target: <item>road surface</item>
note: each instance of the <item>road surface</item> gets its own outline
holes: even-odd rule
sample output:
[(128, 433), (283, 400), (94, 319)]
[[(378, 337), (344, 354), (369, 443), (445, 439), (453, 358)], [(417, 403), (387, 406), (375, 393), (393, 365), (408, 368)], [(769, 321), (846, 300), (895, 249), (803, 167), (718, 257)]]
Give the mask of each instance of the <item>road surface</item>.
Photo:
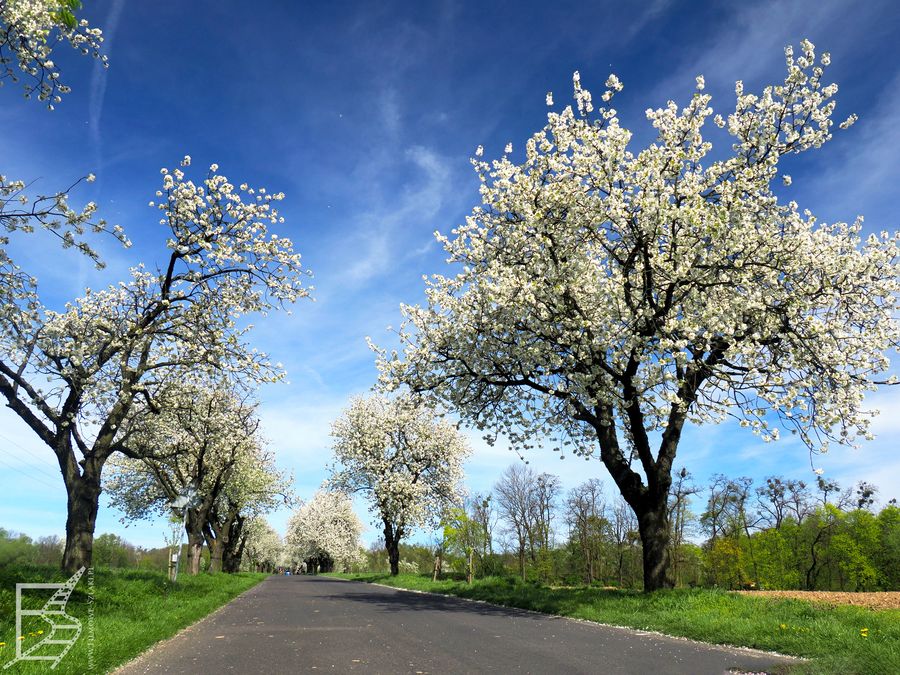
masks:
[(323, 577), (277, 576), (267, 579), (220, 610), (120, 669), (120, 675), (159, 673), (387, 673), (587, 673), (657, 675), (681, 673), (694, 675), (736, 672), (761, 672), (788, 659), (757, 652), (725, 648), (469, 601)]

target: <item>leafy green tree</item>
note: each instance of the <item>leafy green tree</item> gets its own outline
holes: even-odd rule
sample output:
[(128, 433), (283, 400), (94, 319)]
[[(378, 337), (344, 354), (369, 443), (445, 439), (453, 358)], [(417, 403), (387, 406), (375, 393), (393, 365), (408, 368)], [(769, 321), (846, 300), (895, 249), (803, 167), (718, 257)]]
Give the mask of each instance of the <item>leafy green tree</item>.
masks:
[(487, 533), (482, 523), (472, 517), (467, 511), (465, 507), (454, 507), (447, 510), (443, 520), (443, 531), (446, 548), (449, 553), (461, 556), (468, 584), (472, 582), (475, 572), (475, 554), (484, 550)]
[(578, 560), (583, 571), (583, 579), (586, 584), (591, 584), (597, 577), (604, 539), (609, 527), (609, 521), (604, 517), (605, 507), (602, 482), (597, 479), (590, 479), (570, 491), (565, 504), (565, 516), (569, 531), (570, 541), (573, 545), (573, 554)]
[(894, 505), (888, 505), (882, 509), (877, 518), (879, 530), (879, 543), (878, 550), (875, 556), (876, 564), (879, 570), (882, 588), (886, 590), (900, 590), (900, 508)]
[(135, 547), (116, 534), (104, 533), (94, 539), (93, 563), (100, 566), (113, 567), (129, 567), (136, 566), (138, 557)]

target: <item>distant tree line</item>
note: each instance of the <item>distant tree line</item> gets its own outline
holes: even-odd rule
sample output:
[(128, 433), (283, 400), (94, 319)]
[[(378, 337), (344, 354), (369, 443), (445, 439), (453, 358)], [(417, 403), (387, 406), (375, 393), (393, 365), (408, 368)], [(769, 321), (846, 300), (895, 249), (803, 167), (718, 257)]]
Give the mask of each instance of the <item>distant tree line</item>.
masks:
[[(95, 566), (110, 568), (135, 568), (165, 571), (169, 568), (173, 547), (169, 546), (149, 548), (134, 545), (118, 535), (105, 532), (94, 539), (93, 562)], [(33, 539), (25, 534), (0, 528), (0, 567), (19, 565), (60, 565), (64, 549), (64, 539), (56, 535), (46, 536)], [(273, 572), (285, 566), (282, 556), (283, 547), (281, 538), (263, 518), (256, 517), (249, 520), (242, 531), (243, 553), (239, 566), (240, 571)], [(205, 546), (199, 559), (199, 569), (205, 571), (211, 571), (211, 553)], [(189, 544), (182, 544), (180, 555), (182, 561), (188, 561)], [(181, 565), (182, 572), (188, 571), (186, 562)]]
[[(676, 585), (740, 588), (864, 591), (900, 589), (900, 512), (895, 499), (878, 508), (878, 487), (865, 482), (846, 489), (820, 476), (809, 482), (772, 475), (759, 483), (748, 477), (731, 478), (717, 473), (704, 485), (698, 484), (686, 470), (676, 471), (669, 500), (670, 543), (668, 553)], [(537, 473), (524, 464), (514, 464), (503, 473), (490, 494), (474, 495), (445, 515), (444, 526), (431, 546), (411, 545), (401, 547), (401, 559), (411, 571), (469, 578), (516, 575), (527, 581), (569, 585), (588, 584), (640, 589), (642, 582), (642, 547), (635, 516), (620, 496), (608, 497), (600, 480), (591, 479), (566, 492), (557, 476)], [(384, 551), (375, 546), (367, 552), (364, 567), (376, 571), (388, 568)]]
[[(142, 568), (163, 571), (167, 569), (170, 552), (168, 547), (153, 548), (149, 549), (134, 545), (117, 535), (105, 532), (94, 539), (93, 563), (98, 566), (112, 568)], [(15, 565), (60, 565), (64, 548), (64, 540), (56, 535), (46, 536), (33, 539), (25, 534), (0, 528), (0, 567)], [(205, 562), (208, 567), (208, 554)]]

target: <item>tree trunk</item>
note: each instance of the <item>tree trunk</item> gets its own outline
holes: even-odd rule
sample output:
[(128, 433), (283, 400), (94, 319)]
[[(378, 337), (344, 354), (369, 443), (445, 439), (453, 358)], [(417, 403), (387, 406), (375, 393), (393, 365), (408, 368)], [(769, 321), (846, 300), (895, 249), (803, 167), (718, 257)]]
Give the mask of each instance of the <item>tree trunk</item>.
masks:
[(223, 571), (227, 573), (235, 573), (240, 571), (240, 568), (242, 553), (240, 544), (237, 548), (230, 546), (224, 547), (223, 552)]
[(223, 558), (231, 543), (231, 538), (234, 522), (240, 517), (236, 507), (229, 507), (223, 521), (214, 508), (210, 510), (207, 520), (203, 527), (203, 531), (210, 553), (210, 561), (209, 572), (214, 573), (223, 572)]
[(210, 553), (209, 573), (218, 573), (222, 571), (223, 557), (223, 552), (224, 546), (222, 541), (218, 538), (212, 538), (207, 540), (207, 543)]
[(94, 463), (86, 463), (86, 467), (80, 476), (74, 474), (66, 481), (67, 499), (66, 539), (61, 568), (68, 574), (73, 574), (82, 567), (90, 567), (92, 562), (92, 551), (96, 519), (99, 507), (99, 497), (101, 490), (99, 470), (92, 469)]
[(204, 528), (204, 537), (206, 541), (210, 556), (209, 567), (208, 571), (211, 573), (217, 573), (222, 572), (222, 565), (224, 548), (227, 544), (227, 528), (223, 528), (207, 523)]
[(189, 510), (185, 522), (185, 526), (188, 540), (189, 574), (197, 576), (201, 570), (202, 550), (204, 539), (203, 534), (202, 523), (199, 515), (194, 512), (194, 510)]
[(188, 570), (190, 574), (195, 576), (199, 574), (201, 568), (203, 543), (202, 536), (196, 537), (189, 535), (188, 552), (188, 557), (189, 561)]
[(397, 576), (399, 573), (399, 566), (400, 554), (399, 550), (400, 528), (394, 528), (393, 524), (384, 520), (384, 526), (385, 546), (388, 556), (390, 567), (390, 572), (391, 576)]
[(441, 552), (438, 552), (435, 557), (433, 572), (433, 581), (437, 581), (441, 573), (442, 565), (442, 556)]
[(662, 589), (674, 588), (674, 584), (670, 574), (670, 563), (669, 532), (667, 510), (663, 499), (663, 504), (648, 508), (637, 514), (643, 554), (643, 571), (644, 591), (649, 592)]
[(244, 518), (238, 514), (231, 524), (228, 541), (223, 548), (223, 570), (227, 573), (235, 573), (239, 571), (246, 541), (245, 537), (242, 536), (243, 532)]

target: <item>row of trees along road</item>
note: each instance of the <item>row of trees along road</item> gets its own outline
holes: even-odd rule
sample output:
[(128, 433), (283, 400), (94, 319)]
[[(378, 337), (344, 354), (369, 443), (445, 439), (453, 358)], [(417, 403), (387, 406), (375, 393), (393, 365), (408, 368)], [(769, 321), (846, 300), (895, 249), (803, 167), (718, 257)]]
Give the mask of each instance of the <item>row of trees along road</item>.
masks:
[(275, 467), (274, 459), (259, 431), (255, 403), (220, 381), (194, 385), (173, 383), (158, 397), (159, 412), (144, 411), (145, 404), (139, 402), (132, 410), (143, 422), (131, 424), (134, 431), (128, 447), (137, 449), (135, 458), (122, 455), (112, 459), (104, 484), (111, 504), (124, 512), (127, 519), (135, 520), (168, 515), (171, 505), (188, 485), (194, 488), (196, 500), (186, 508), (184, 523), (188, 539), (191, 573), (199, 573), (203, 542), (209, 547), (211, 571), (237, 571), (246, 543), (244, 525), (280, 504), (290, 503), (291, 479)]
[(295, 569), (303, 562), (309, 572), (328, 572), (338, 569), (342, 571), (361, 561), (360, 537), (363, 530), (363, 524), (353, 510), (352, 501), (345, 493), (319, 489), (308, 503), (302, 505), (289, 520), (285, 544), (286, 562)]
[[(788, 47), (786, 80), (749, 95), (738, 81), (734, 112), (715, 116), (702, 79), (683, 110), (673, 102), (646, 114), (658, 134), (653, 144), (636, 153), (628, 149), (631, 137), (609, 104), (623, 84), (611, 74), (599, 108), (574, 74), (575, 107), (548, 114), (548, 124), (525, 144), (525, 161), (475, 159), (483, 202), (443, 245), (462, 271), (454, 277), (435, 276), (428, 284), (426, 307), (405, 306), (400, 351), (377, 351), (383, 388), (405, 387), (450, 409), (494, 439), (502, 434), (523, 451), (552, 439), (560, 451), (600, 458), (638, 521), (646, 591), (671, 586), (669, 501), (673, 466), (684, 425), (734, 417), (768, 441), (787, 427), (814, 451), (869, 435), (862, 395), (887, 381), (888, 351), (896, 347), (897, 235), (884, 232), (861, 241), (862, 223), (823, 224), (792, 202), (783, 205), (773, 189), (784, 156), (820, 147), (830, 139), (837, 87), (822, 80), (831, 57), (803, 40), (799, 57)], [(157, 207), (169, 236), (162, 260), (134, 267), (128, 280), (73, 300), (60, 312), (43, 305), (33, 276), (14, 264), (3, 238), (0, 259), (0, 395), (57, 457), (68, 499), (64, 566), (68, 571), (89, 563), (104, 467), (114, 455), (142, 461), (148, 454), (139, 440), (148, 417), (161, 412), (174, 382), (227, 380), (249, 386), (281, 377), (280, 369), (249, 348), (236, 318), (279, 307), (306, 295), (300, 261), (289, 240), (268, 235), (268, 225), (281, 222), (274, 205), (283, 195), (231, 184), (214, 165), (198, 184), (188, 178), (189, 157), (178, 169), (164, 172)], [(398, 541), (437, 511), (431, 505), (448, 500), (463, 445), (442, 426), (413, 421), (418, 404), (395, 410), (422, 436), (412, 444), (401, 427), (362, 419), (385, 404), (355, 404), (334, 428), (339, 462), (332, 484), (343, 491), (368, 491), (384, 531), (393, 573), (398, 570)], [(100, 32), (75, 18), (78, 0), (0, 1), (0, 79), (25, 78), (26, 92), (53, 107), (67, 91), (49, 55), (62, 40), (99, 57)], [(103, 230), (127, 244), (124, 232), (96, 219), (94, 203), (77, 212), (68, 205), (68, 190), (29, 200), (23, 182), (0, 178), (0, 223), (17, 238), (40, 226), (99, 262), (84, 233)], [(702, 134), (708, 120), (731, 136), (731, 152), (708, 159), (712, 145)], [(231, 538), (209, 522), (213, 541)], [(213, 521), (225, 528), (230, 506)]]
[[(249, 347), (237, 319), (249, 314), (276, 309), (308, 294), (302, 283), (305, 273), (289, 239), (269, 235), (268, 226), (282, 222), (274, 206), (284, 195), (232, 184), (213, 164), (197, 184), (186, 175), (191, 160), (187, 156), (179, 169), (162, 170), (162, 186), (156, 191), (159, 225), (168, 232), (167, 247), (160, 260), (134, 266), (128, 278), (97, 292), (89, 289), (58, 312), (43, 305), (33, 275), (15, 265), (7, 249), (8, 237), (0, 240), (0, 391), (7, 405), (55, 453), (67, 494), (66, 541), (62, 565), (68, 572), (91, 563), (92, 543), (104, 468), (114, 455), (141, 461), (149, 447), (140, 442), (146, 420), (163, 410), (175, 383), (227, 379), (249, 386), (282, 378), (281, 370)], [(0, 4), (0, 50), (3, 79), (25, 78), (26, 97), (33, 95), (52, 106), (66, 92), (50, 55), (57, 42), (65, 41), (98, 57), (102, 34), (73, 17), (80, 4), (75, 0), (22, 3), (2, 0)], [(128, 244), (122, 229), (94, 219), (96, 208), (92, 202), (79, 212), (68, 206), (68, 190), (30, 200), (24, 193), (24, 182), (0, 178), (0, 225), (17, 238), (40, 226), (58, 235), (64, 247), (74, 247), (100, 262), (84, 236), (87, 229), (108, 232)], [(229, 517), (227, 509), (213, 520), (224, 527)]]
[[(105, 532), (94, 538), (92, 565), (114, 568), (140, 568), (161, 571), (171, 570), (172, 546), (147, 549), (134, 545), (117, 535)], [(283, 559), (284, 549), (281, 538), (263, 518), (251, 518), (244, 524), (243, 533), (244, 548), (240, 569), (257, 572), (274, 572), (278, 567), (286, 564)], [(10, 565), (60, 565), (65, 542), (58, 536), (43, 537), (33, 542), (28, 536), (0, 529), (0, 568)]]
[[(864, 393), (889, 380), (887, 352), (897, 347), (898, 235), (884, 232), (861, 241), (862, 222), (824, 224), (792, 201), (782, 203), (772, 183), (792, 183), (779, 167), (784, 157), (822, 147), (831, 137), (837, 87), (822, 78), (831, 58), (804, 39), (799, 53), (786, 49), (786, 79), (753, 95), (738, 81), (734, 110), (714, 115), (702, 76), (684, 108), (672, 103), (646, 113), (658, 136), (640, 152), (628, 148), (632, 137), (609, 103), (623, 85), (611, 74), (598, 106), (574, 74), (575, 107), (548, 113), (548, 124), (525, 143), (525, 160), (516, 164), (508, 154), (490, 163), (476, 157), (482, 202), (451, 237), (437, 237), (460, 270), (455, 276), (434, 275), (427, 284), (425, 306), (404, 306), (399, 351), (376, 349), (383, 388), (404, 387), (438, 401), (487, 434), (489, 441), (503, 435), (522, 451), (548, 443), (579, 456), (599, 456), (638, 521), (643, 557), (643, 584), (647, 592), (671, 586), (669, 502), (672, 471), (685, 423), (708, 424), (732, 417), (769, 442), (786, 427), (814, 451), (868, 436), (869, 413), (863, 406)], [(711, 156), (712, 144), (704, 135), (708, 122), (730, 136), (730, 150)]]

